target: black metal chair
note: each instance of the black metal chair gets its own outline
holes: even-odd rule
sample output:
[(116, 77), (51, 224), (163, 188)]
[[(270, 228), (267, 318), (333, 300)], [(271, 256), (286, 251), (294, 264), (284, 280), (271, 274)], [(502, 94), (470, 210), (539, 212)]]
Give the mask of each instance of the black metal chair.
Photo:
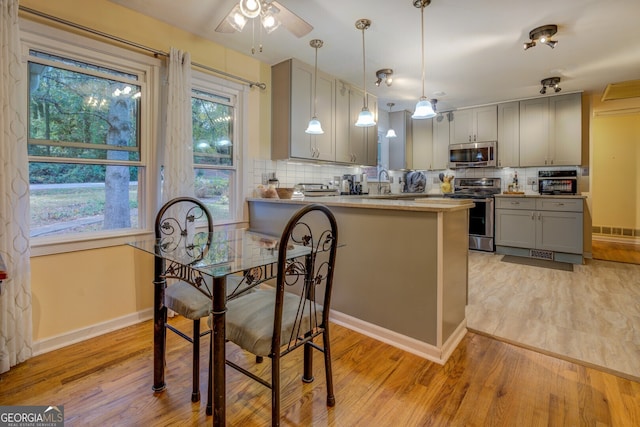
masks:
[[(187, 256), (196, 259), (203, 256), (208, 248), (213, 230), (213, 220), (211, 214), (204, 204), (195, 198), (187, 197), (179, 197), (171, 200), (161, 207), (156, 217), (155, 226), (155, 237), (160, 239), (161, 251), (166, 252), (183, 253)], [(210, 329), (200, 332), (200, 319), (209, 315), (212, 309), (212, 286), (200, 276), (193, 276), (192, 280), (186, 281), (183, 275), (173, 271), (171, 265), (167, 270), (163, 264), (161, 270), (165, 272), (163, 279), (179, 279), (165, 288), (164, 296), (164, 305), (180, 315), (193, 321), (193, 328), (191, 336), (179, 330), (165, 321), (165, 338), (167, 328), (193, 344), (193, 386), (191, 399), (194, 403), (200, 400), (199, 381), (200, 349), (200, 338), (211, 333)], [(202, 226), (203, 222), (205, 227), (199, 233), (195, 227)]]
[[(275, 286), (258, 289), (241, 298), (228, 301), (226, 319), (226, 339), (257, 356), (268, 356), (271, 360), (271, 382), (259, 377), (231, 361), (225, 361), (228, 365), (271, 389), (272, 393), (272, 425), (279, 425), (280, 411), (280, 358), (299, 347), (304, 347), (304, 370), (302, 381), (313, 382), (312, 363), (312, 348), (324, 352), (328, 406), (335, 406), (335, 399), (333, 390), (329, 331), (329, 315), (338, 233), (335, 217), (327, 207), (314, 203), (301, 209), (292, 216), (281, 235), (278, 250), (277, 276)], [(286, 260), (287, 247), (291, 244), (308, 246), (311, 252), (306, 256), (292, 260)], [(312, 340), (322, 335), (322, 347)]]

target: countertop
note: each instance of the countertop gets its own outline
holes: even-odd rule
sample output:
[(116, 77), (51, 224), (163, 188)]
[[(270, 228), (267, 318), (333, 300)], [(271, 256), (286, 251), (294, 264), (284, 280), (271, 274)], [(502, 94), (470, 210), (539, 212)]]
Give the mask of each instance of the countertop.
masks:
[(531, 193), (529, 194), (496, 194), (495, 197), (514, 198), (514, 197), (537, 198), (556, 198), (561, 199), (559, 198), (566, 199), (586, 199), (588, 196), (580, 195), (543, 195), (535, 193)]
[(388, 197), (350, 195), (348, 196), (308, 197), (302, 200), (288, 199), (248, 198), (247, 201), (252, 202), (282, 203), (291, 204), (300, 204), (319, 203), (327, 206), (395, 210), (434, 212), (448, 212), (468, 209), (474, 206), (473, 200), (464, 199), (454, 199), (439, 197), (429, 197), (419, 196), (414, 200), (409, 196), (403, 195), (401, 200), (387, 198), (399, 195), (388, 195)]

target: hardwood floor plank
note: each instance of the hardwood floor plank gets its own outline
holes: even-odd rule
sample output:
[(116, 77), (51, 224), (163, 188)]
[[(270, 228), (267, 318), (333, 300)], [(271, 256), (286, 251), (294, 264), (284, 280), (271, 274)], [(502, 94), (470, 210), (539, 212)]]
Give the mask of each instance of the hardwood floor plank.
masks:
[[(482, 335), (468, 333), (445, 365), (441, 366), (333, 324), (332, 345), (336, 407), (327, 408), (323, 360), (320, 352), (314, 352), (314, 383), (301, 383), (302, 351), (283, 358), (282, 383), (282, 426), (441, 426), (460, 425), (469, 426), (606, 425), (615, 426), (640, 425), (640, 384), (610, 374), (497, 341)], [(201, 383), (202, 402), (190, 403), (191, 375), (190, 344), (169, 333), (166, 376), (167, 390), (161, 393), (152, 393), (152, 353), (150, 321), (33, 358), (0, 376), (0, 405), (37, 405), (60, 404), (65, 406), (66, 426), (193, 426), (210, 425), (212, 421), (205, 413), (207, 374), (208, 340), (202, 340)], [(270, 391), (227, 367), (227, 426), (266, 426), (270, 424)], [(228, 358), (243, 363), (257, 373), (269, 376), (270, 363), (255, 364), (253, 357), (229, 344)], [(178, 318), (176, 324), (189, 322)]]

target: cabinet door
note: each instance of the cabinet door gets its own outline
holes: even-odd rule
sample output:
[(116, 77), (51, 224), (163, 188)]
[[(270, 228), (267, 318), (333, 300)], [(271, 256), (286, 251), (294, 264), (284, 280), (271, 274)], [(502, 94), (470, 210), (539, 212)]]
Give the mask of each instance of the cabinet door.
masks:
[(413, 159), (413, 133), (411, 127), (410, 117), (408, 111), (397, 111), (389, 114), (389, 121), (391, 128), (395, 130), (397, 137), (389, 141), (389, 169), (410, 169), (414, 168)]
[[(421, 119), (419, 120), (411, 120), (411, 125), (413, 133), (413, 168), (420, 170), (428, 170), (432, 169), (433, 151), (433, 131), (432, 127), (433, 123), (433, 119)], [(390, 145), (394, 143), (391, 141)]]
[(582, 254), (583, 244), (583, 214), (576, 212), (544, 211), (538, 211), (536, 214), (536, 248), (559, 252)]
[[(366, 134), (365, 138), (366, 152), (366, 158), (356, 160), (356, 163), (369, 166), (376, 166), (378, 162), (378, 148), (379, 144), (378, 127), (377, 125), (365, 129)], [(374, 116), (376, 123), (378, 122), (378, 107), (377, 98), (369, 93), (368, 96), (368, 107)]]
[(312, 108), (313, 68), (297, 61), (292, 61), (291, 80), (291, 110), (290, 114), (291, 120), (289, 125), (291, 129), (290, 140), (290, 155), (295, 158), (316, 159), (316, 154), (315, 145), (312, 141), (311, 135), (304, 133), (313, 113)]
[(466, 110), (462, 110), (451, 112), (452, 118), (450, 129), (450, 143), (453, 144), (473, 142), (472, 139), (472, 132), (473, 112), (471, 108)]
[(433, 119), (433, 156), (432, 169), (439, 170), (448, 168), (449, 158), (450, 125), (451, 112), (440, 114)]
[(472, 142), (497, 141), (497, 109), (496, 105), (490, 105), (490, 106), (474, 108), (473, 110), (472, 133)]
[(535, 211), (508, 209), (495, 209), (495, 239), (496, 245), (526, 248), (534, 248), (536, 241), (536, 234)]
[(367, 138), (366, 128), (356, 127), (355, 124), (363, 107), (363, 92), (354, 88), (350, 88), (349, 96), (350, 112), (351, 119), (350, 122), (349, 147), (349, 163), (355, 163), (364, 162), (367, 155)]
[(549, 132), (548, 97), (535, 99), (520, 101), (520, 166), (524, 167), (531, 166), (545, 166), (548, 158), (547, 152)]
[(519, 102), (515, 101), (497, 105), (498, 143), (497, 151), (498, 157), (498, 167), (516, 167), (520, 165), (519, 160), (519, 148), (520, 140), (519, 135), (520, 124), (519, 120), (520, 112)]
[(316, 148), (316, 160), (335, 161), (334, 117), (335, 93), (335, 81), (331, 76), (319, 72), (317, 82), (316, 110), (318, 119), (320, 120), (324, 133), (321, 135), (311, 135), (312, 146)]
[(550, 157), (552, 165), (581, 165), (582, 157), (582, 110), (581, 93), (556, 96), (549, 98), (549, 125), (550, 133), (549, 137)]
[(350, 103), (350, 92), (349, 87), (345, 82), (337, 81), (335, 89), (335, 140), (336, 162), (351, 163), (350, 140), (351, 127), (354, 125), (351, 120)]

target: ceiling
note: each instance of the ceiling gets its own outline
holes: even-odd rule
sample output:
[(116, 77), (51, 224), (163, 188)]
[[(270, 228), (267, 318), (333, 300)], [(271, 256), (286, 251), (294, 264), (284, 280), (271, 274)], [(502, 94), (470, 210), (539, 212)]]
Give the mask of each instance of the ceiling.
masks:
[[(500, 101), (539, 96), (540, 80), (547, 77), (560, 76), (562, 92), (579, 91), (602, 93), (608, 84), (640, 79), (640, 0), (433, 0), (424, 13), (426, 78), (425, 93), (428, 98), (437, 98), (439, 111)], [(402, 108), (412, 111), (422, 92), (421, 69), (420, 9), (413, 6), (413, 0), (277, 0), (315, 28), (307, 35), (298, 39), (282, 26), (270, 35), (262, 34), (263, 52), (253, 55), (270, 66), (293, 56), (313, 66), (315, 50), (308, 45), (311, 39), (320, 38), (325, 44), (318, 52), (318, 69), (362, 87), (363, 78), (362, 55), (362, 33), (354, 27), (357, 19), (368, 18), (373, 22), (365, 32), (367, 90), (378, 97), (380, 107), (387, 109), (386, 102), (395, 102), (394, 112)], [(242, 33), (223, 34), (213, 31), (238, 0), (110, 0), (250, 56), (253, 33), (249, 22)], [(524, 52), (523, 45), (532, 29), (545, 24), (556, 24), (559, 32), (553, 37), (559, 44), (553, 49), (541, 44)], [(375, 70), (391, 67), (394, 71), (394, 84), (375, 86)]]

